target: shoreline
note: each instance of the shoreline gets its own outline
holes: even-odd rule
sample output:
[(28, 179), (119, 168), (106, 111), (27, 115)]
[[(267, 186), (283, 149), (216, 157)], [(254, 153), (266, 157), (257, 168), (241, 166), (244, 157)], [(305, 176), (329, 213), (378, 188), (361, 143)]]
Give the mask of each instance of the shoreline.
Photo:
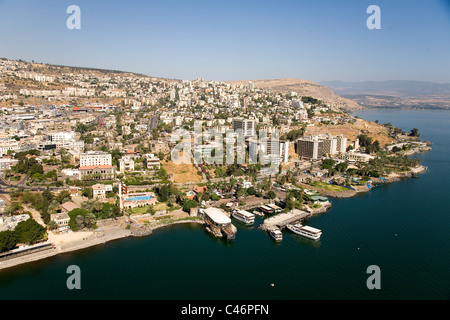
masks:
[(370, 191), (377, 185), (381, 184), (394, 183), (399, 181), (405, 178), (412, 178), (419, 174), (427, 171), (429, 169), (425, 166), (421, 165), (406, 172), (400, 173), (392, 173), (389, 177), (383, 179), (377, 178), (371, 178), (373, 185), (370, 189), (367, 185), (354, 186), (355, 189), (350, 189), (343, 191), (335, 191), (309, 185), (304, 183), (300, 183), (300, 186), (306, 189), (311, 189), (319, 192), (323, 194), (328, 197), (335, 198), (351, 198), (359, 194), (365, 193)]
[(103, 233), (101, 236), (96, 235), (96, 231), (90, 231), (82, 233), (83, 238), (67, 242), (56, 244), (52, 242), (52, 248), (43, 251), (27, 254), (2, 261), (0, 261), (0, 272), (4, 270), (25, 264), (53, 257), (57, 255), (78, 251), (92, 247), (102, 245), (117, 240), (133, 237), (137, 238), (150, 235), (155, 230), (179, 224), (194, 223), (199, 224), (203, 224), (203, 221), (197, 220), (182, 220), (178, 221), (175, 221), (165, 224), (150, 227), (125, 229), (123, 225), (117, 226), (103, 226), (100, 228), (104, 228)]
[[(122, 222), (108, 219), (98, 221), (99, 228), (92, 231), (74, 232), (64, 235), (56, 235), (49, 231), (49, 237), (48, 242), (52, 244), (51, 248), (42, 251), (26, 254), (2, 261), (0, 261), (0, 271), (36, 261), (43, 260), (61, 254), (73, 252), (108, 243), (109, 242), (130, 237), (144, 237), (150, 235), (156, 230), (174, 225), (187, 223), (204, 224), (203, 220), (188, 219), (172, 221), (172, 222), (153, 225), (139, 225), (139, 227), (133, 226), (129, 229), (125, 229), (127, 224)], [(328, 197), (337, 198), (350, 198), (362, 193), (365, 193), (373, 189), (366, 186), (357, 186), (357, 190), (334, 191), (308, 185), (301, 183), (302, 187), (318, 191)], [(428, 170), (426, 166), (421, 165), (403, 173), (394, 173), (384, 179), (376, 178), (372, 178), (373, 186), (380, 184), (399, 182), (402, 178), (411, 178)], [(315, 209), (310, 208), (310, 212), (312, 216), (327, 212), (331, 207), (332, 204)], [(69, 237), (69, 240), (64, 239)]]

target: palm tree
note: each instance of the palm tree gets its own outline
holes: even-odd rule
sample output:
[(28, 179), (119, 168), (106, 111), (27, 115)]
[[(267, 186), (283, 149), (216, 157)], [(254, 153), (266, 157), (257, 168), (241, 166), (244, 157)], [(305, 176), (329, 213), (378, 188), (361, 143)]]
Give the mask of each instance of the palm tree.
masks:
[(58, 227), (57, 223), (53, 220), (51, 220), (48, 224), (48, 226), (47, 224), (49, 230), (56, 230)]
[(76, 223), (79, 229), (83, 229), (84, 227), (84, 217), (82, 215), (78, 215), (75, 220)]
[(100, 212), (103, 208), (103, 203), (98, 201), (94, 201), (92, 204), (92, 209), (97, 212)]
[(96, 219), (94, 214), (92, 213), (88, 213), (84, 219), (84, 224), (85, 222), (86, 227), (91, 228), (95, 225), (95, 221)]

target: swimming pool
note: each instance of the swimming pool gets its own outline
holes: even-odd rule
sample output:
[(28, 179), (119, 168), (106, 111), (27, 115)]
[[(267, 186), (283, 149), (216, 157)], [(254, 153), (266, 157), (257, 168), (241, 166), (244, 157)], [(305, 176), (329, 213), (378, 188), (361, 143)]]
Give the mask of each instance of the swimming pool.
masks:
[(125, 201), (147, 201), (152, 199), (152, 197), (148, 196), (137, 196), (133, 197), (125, 198)]

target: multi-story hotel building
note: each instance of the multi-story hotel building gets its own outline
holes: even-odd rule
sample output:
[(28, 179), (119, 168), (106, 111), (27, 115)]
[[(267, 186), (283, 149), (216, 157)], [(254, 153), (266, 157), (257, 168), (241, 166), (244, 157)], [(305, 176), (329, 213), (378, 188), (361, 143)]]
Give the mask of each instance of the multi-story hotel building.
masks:
[(115, 171), (112, 165), (112, 155), (106, 152), (94, 151), (88, 151), (90, 152), (80, 154), (80, 162), (79, 175), (80, 179), (101, 180), (114, 178)]
[(296, 151), (300, 158), (308, 159), (313, 160), (317, 160), (322, 157), (323, 153), (323, 141), (319, 140), (317, 136), (313, 136), (315, 137), (308, 137), (302, 138), (297, 140), (296, 147)]
[(305, 158), (309, 159), (316, 160), (323, 156), (332, 156), (338, 154), (345, 154), (347, 146), (347, 138), (342, 135), (334, 136), (330, 134), (324, 135), (312, 136), (299, 139), (296, 144), (296, 151), (299, 156)]
[(110, 153), (98, 151), (89, 151), (86, 153), (82, 153), (80, 156), (80, 167), (88, 166), (105, 165), (112, 165), (112, 157)]
[(233, 130), (239, 130), (239, 129), (243, 131), (244, 136), (256, 136), (256, 121), (251, 119), (233, 118), (232, 125)]

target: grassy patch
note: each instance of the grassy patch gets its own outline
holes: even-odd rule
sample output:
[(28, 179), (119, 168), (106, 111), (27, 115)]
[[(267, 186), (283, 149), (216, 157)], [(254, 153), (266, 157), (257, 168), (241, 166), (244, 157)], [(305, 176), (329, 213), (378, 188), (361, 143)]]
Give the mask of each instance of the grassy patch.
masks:
[(347, 188), (335, 185), (333, 185), (323, 182), (319, 181), (315, 181), (311, 183), (311, 185), (316, 187), (332, 191), (336, 191), (338, 192), (345, 191), (349, 190)]
[(131, 214), (145, 214), (147, 212), (148, 208), (149, 207), (139, 207), (131, 209), (128, 212)]

